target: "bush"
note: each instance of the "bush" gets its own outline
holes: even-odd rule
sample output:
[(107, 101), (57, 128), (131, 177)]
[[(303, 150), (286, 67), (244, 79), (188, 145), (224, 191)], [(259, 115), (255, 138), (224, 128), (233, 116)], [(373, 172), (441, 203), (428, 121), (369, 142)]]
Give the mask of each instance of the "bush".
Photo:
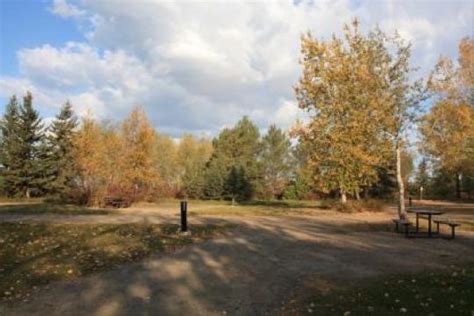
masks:
[(286, 200), (299, 200), (307, 198), (307, 196), (310, 192), (310, 189), (306, 182), (302, 178), (298, 177), (297, 179), (290, 182), (285, 189), (283, 193), (283, 199)]
[(348, 213), (367, 212), (380, 212), (384, 210), (385, 204), (382, 200), (367, 199), (369, 200), (359, 200), (349, 201), (348, 200), (346, 204), (342, 204), (340, 201), (332, 203), (332, 208), (340, 212)]

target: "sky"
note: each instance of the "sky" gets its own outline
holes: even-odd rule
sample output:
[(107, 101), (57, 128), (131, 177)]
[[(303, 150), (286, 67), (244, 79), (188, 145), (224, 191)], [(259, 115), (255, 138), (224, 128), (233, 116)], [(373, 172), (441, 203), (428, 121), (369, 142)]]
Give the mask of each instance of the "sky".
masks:
[(460, 39), (466, 36), (474, 37), (474, 0), (430, 0), (396, 1), (390, 0), (232, 1), (76, 0), (0, 0), (0, 116), (4, 111), (10, 95), (22, 96), (27, 90), (33, 93), (35, 106), (47, 120), (54, 116), (62, 104), (69, 99), (78, 115), (90, 114), (99, 119), (122, 120), (135, 104), (142, 106), (157, 130), (177, 138), (185, 133), (213, 136), (222, 128), (231, 126), (244, 115), (248, 115), (263, 131), (272, 123), (286, 129), (292, 126), (295, 120), (304, 116), (297, 106), (293, 90), (301, 71), (299, 63), (300, 35), (308, 30), (319, 39), (329, 38), (333, 33), (339, 34), (343, 25), (358, 17), (364, 30), (378, 26), (390, 34), (396, 30), (413, 45), (412, 64), (420, 68), (415, 77), (427, 75), (440, 55), (457, 59), (457, 45)]

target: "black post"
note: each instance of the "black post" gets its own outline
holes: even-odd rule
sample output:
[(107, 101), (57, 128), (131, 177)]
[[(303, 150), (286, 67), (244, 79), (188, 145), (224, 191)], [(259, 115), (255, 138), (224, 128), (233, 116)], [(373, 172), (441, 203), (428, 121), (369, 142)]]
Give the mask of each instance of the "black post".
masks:
[(181, 201), (181, 232), (187, 232), (187, 201)]
[(432, 235), (432, 230), (431, 232), (432, 222), (431, 224), (432, 215), (430, 214), (428, 214), (428, 235), (431, 239)]
[(409, 205), (411, 208), (412, 204), (412, 198), (410, 195), (409, 200)]
[(419, 230), (419, 214), (417, 211), (416, 216), (416, 231), (418, 234)]

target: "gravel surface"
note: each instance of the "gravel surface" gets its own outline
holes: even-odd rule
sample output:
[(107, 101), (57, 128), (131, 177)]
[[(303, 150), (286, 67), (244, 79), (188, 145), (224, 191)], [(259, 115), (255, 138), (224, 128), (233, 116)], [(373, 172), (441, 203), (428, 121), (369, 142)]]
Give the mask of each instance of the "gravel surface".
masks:
[[(274, 314), (292, 291), (311, 279), (315, 282), (351, 282), (388, 273), (410, 272), (430, 268), (441, 268), (452, 263), (474, 262), (474, 233), (461, 231), (455, 241), (437, 239), (406, 239), (394, 233), (375, 229), (371, 225), (385, 224), (396, 215), (394, 209), (383, 213), (342, 214), (331, 212), (321, 212), (314, 216), (244, 217), (201, 217), (191, 218), (191, 223), (234, 223), (239, 226), (224, 235), (206, 242), (190, 246), (171, 254), (156, 255), (142, 262), (118, 267), (111, 271), (96, 274), (73, 281), (54, 283), (34, 294), (30, 301), (7, 305), (0, 305), (0, 315), (245, 315)], [(178, 220), (176, 214), (155, 215), (149, 212), (136, 215), (92, 216), (63, 216), (53, 215), (32, 217), (27, 220), (46, 220), (54, 222), (78, 222), (139, 221), (168, 222)]]

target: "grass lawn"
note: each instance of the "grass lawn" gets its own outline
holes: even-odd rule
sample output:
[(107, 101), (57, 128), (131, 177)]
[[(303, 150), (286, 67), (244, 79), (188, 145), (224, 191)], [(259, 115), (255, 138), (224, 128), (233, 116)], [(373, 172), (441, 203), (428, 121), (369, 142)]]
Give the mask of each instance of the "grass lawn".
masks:
[[(321, 201), (252, 201), (232, 206), (230, 202), (226, 201), (212, 201), (190, 200), (188, 203), (188, 210), (190, 215), (222, 215), (245, 216), (249, 215), (260, 216), (270, 216), (287, 215), (291, 214), (298, 215), (307, 214), (316, 209), (326, 209), (327, 207)], [(45, 203), (38, 202), (34, 203), (16, 203), (0, 205), (0, 215), (43, 215), (47, 214), (66, 215), (110, 215), (123, 214), (123, 211), (133, 213), (134, 209), (152, 210), (158, 213), (171, 210), (179, 214), (179, 200), (163, 200), (156, 203), (139, 203), (132, 205), (132, 209), (104, 209), (83, 207), (71, 205), (65, 205)]]
[(369, 200), (356, 201), (352, 201), (344, 207), (340, 207), (340, 201), (328, 199), (326, 200), (255, 200), (238, 203), (233, 207), (229, 201), (212, 202), (204, 201), (190, 201), (188, 207), (192, 215), (229, 215), (244, 216), (248, 215), (265, 216), (294, 215), (309, 215), (314, 214), (314, 211), (331, 210), (348, 213), (366, 211), (375, 212), (382, 211), (387, 204), (386, 201), (373, 199)]
[[(305, 201), (277, 200), (264, 201), (256, 200), (238, 203), (233, 206), (230, 201), (196, 200), (188, 200), (188, 211), (190, 215), (198, 216), (202, 215), (219, 216), (270, 216), (293, 215), (310, 215), (317, 211), (333, 209), (335, 200)], [(111, 215), (128, 213), (133, 215), (134, 210), (146, 210), (164, 214), (172, 212), (179, 213), (180, 201), (176, 199), (166, 199), (153, 203), (146, 203), (142, 202), (133, 204), (131, 208), (119, 209), (90, 208), (71, 205), (64, 205), (48, 203), (43, 203), (39, 201), (32, 203), (15, 203), (15, 202), (0, 204), (0, 215), (41, 215), (45, 214), (66, 215)], [(374, 200), (369, 203), (360, 203), (360, 211), (365, 207), (382, 209), (383, 202)]]
[(138, 261), (155, 252), (167, 252), (195, 242), (206, 240), (231, 227), (227, 226), (201, 225), (193, 225), (191, 236), (177, 235), (178, 225), (112, 224), (37, 224), (15, 223), (0, 223), (0, 299), (5, 301), (14, 300), (27, 300), (33, 290), (37, 290), (39, 285), (44, 285), (54, 280), (70, 279), (95, 272), (109, 269), (119, 264), (129, 262)]
[(115, 214), (113, 210), (101, 209), (97, 209), (78, 206), (70, 205), (65, 205), (45, 203), (25, 203), (21, 204), (10, 204), (0, 205), (0, 215), (43, 215), (47, 214), (70, 215), (111, 215)]
[(319, 210), (328, 208), (323, 201), (289, 201), (283, 200), (279, 201), (251, 201), (239, 203), (233, 206), (232, 206), (230, 201), (197, 201), (193, 200), (188, 202), (188, 209), (191, 215), (207, 215), (216, 216), (221, 215), (244, 216), (270, 216), (293, 215), (300, 215), (311, 214), (314, 210), (319, 209)]
[(327, 291), (311, 297), (304, 302), (296, 300), (282, 311), (282, 315), (385, 315), (474, 315), (474, 265), (462, 267), (451, 266), (445, 270), (434, 272), (425, 272), (408, 275), (394, 275), (364, 282), (360, 284), (333, 289)]

